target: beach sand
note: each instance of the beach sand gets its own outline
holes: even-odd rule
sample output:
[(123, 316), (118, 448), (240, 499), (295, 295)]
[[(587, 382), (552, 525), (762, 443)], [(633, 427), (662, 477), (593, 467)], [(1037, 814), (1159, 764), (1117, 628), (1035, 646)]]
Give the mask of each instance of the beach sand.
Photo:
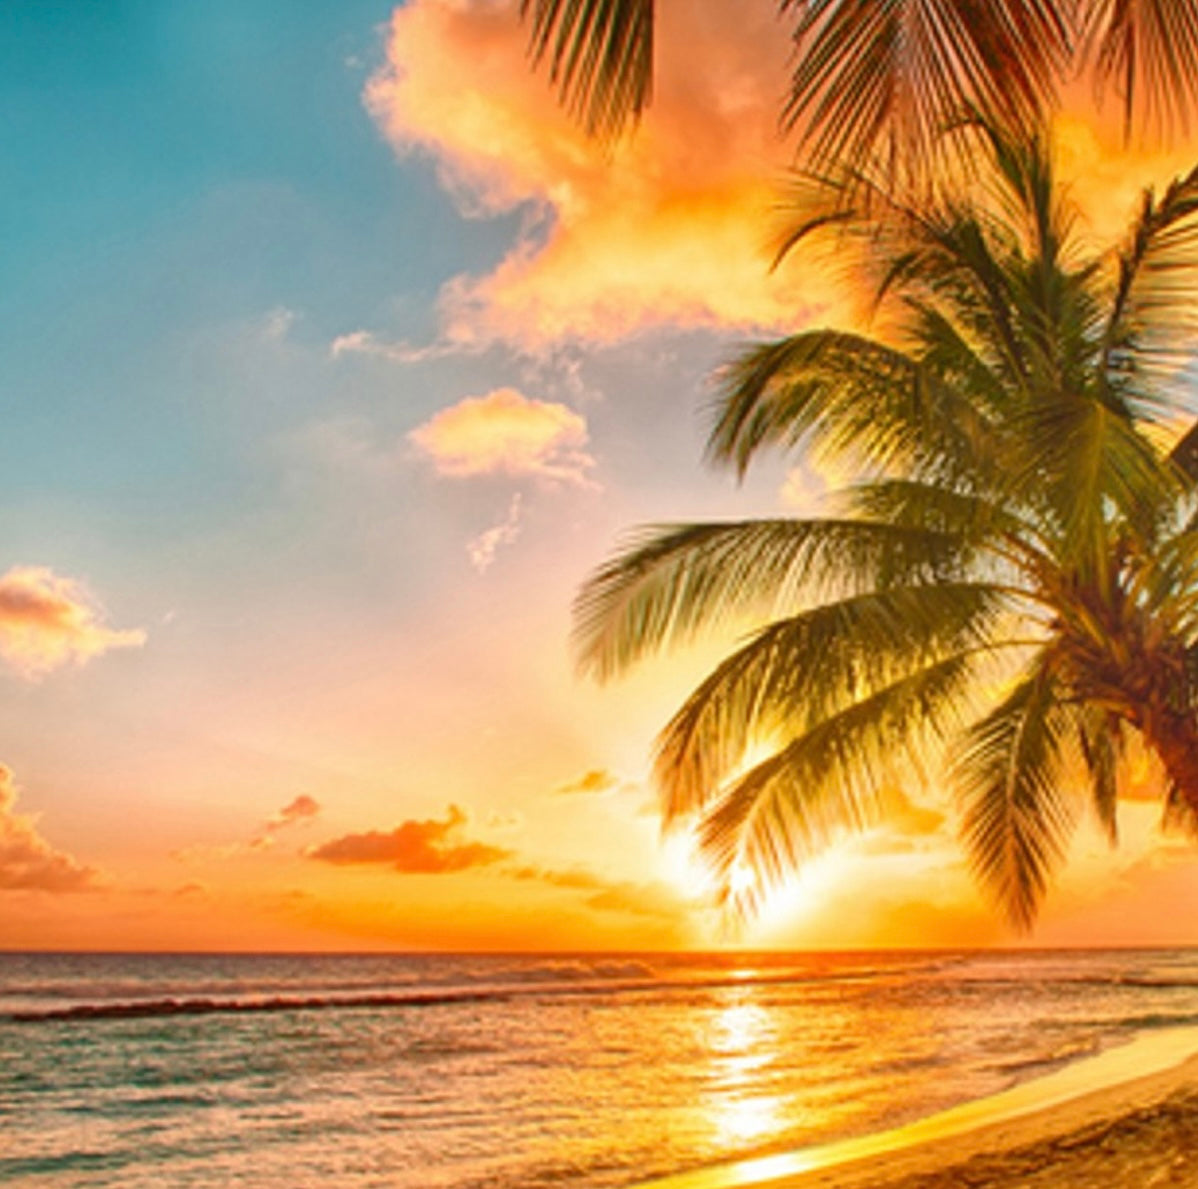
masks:
[(1154, 1189), (1165, 1186), (1198, 1189), (1198, 1066), (1194, 1029), (1183, 1034), (1164, 1035), (1111, 1052), (994, 1097), (960, 1107), (885, 1134), (693, 1172), (654, 1183), (651, 1189), (896, 1189)]
[(1008, 1121), (838, 1166), (757, 1183), (775, 1189), (958, 1189), (965, 1187), (1040, 1189), (1150, 1189), (1167, 1186), (1198, 1189), (1198, 1058), (1193, 1058), (1182, 1067), (1098, 1091), (1066, 1103)]

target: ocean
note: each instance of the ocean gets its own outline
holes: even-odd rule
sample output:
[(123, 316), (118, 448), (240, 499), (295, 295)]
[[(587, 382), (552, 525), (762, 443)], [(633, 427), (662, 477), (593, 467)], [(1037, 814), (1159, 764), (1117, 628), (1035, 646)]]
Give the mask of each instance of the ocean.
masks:
[(627, 1186), (674, 1172), (882, 1130), (1009, 1087), (1154, 1030), (1198, 1023), (1198, 950), (1070, 952), (501, 956), (259, 956), (0, 954), (0, 1183), (34, 1187), (388, 1187), (392, 1189), (522, 1189)]

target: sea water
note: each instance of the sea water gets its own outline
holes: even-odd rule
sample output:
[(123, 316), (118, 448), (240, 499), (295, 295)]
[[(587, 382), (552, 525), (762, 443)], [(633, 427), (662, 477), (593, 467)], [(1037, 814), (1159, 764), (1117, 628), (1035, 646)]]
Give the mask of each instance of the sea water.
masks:
[(240, 956), (0, 954), (0, 1183), (25, 1186), (170, 1187), (386, 1186), (395, 1189), (522, 1189), (621, 1186), (678, 1171), (876, 1132), (999, 1091), (1154, 1030), (1198, 1023), (1198, 951), (1167, 951), (564, 956)]

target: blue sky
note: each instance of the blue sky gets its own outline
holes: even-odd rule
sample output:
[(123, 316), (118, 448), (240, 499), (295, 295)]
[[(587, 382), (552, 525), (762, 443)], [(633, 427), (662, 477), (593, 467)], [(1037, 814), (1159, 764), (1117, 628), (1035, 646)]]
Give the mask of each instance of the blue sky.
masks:
[[(300, 794), (320, 800), (325, 834), (441, 817), (460, 801), (477, 822), (521, 817), (525, 801), (612, 761), (562, 700), (577, 695), (568, 649), (569, 603), (578, 580), (639, 513), (682, 515), (679, 475), (701, 482), (696, 393), (722, 342), (704, 329), (663, 330), (618, 342), (554, 344), (537, 352), (499, 340), (409, 363), (363, 353), (334, 357), (332, 344), (355, 331), (418, 347), (439, 342), (438, 292), (451, 277), (493, 269), (529, 223), (526, 203), (471, 218), (439, 178), (435, 152), (396, 150), (363, 103), (364, 87), (386, 62), (387, 4), (256, 3), (170, 3), (13, 5), (0, 14), (0, 107), (5, 112), (3, 224), (7, 228), (0, 347), (7, 566), (39, 567), (72, 583), (113, 629), (144, 633), (141, 645), (7, 679), (7, 766), (54, 852), (75, 857), (119, 900), (140, 886), (266, 887), (307, 875), (298, 842), (283, 869), (192, 869), (203, 845), (219, 850)], [(440, 410), (504, 387), (587, 421), (589, 481), (565, 484), (507, 470), (450, 482), (416, 457), (406, 436)], [(137, 943), (172, 927), (146, 924), (146, 908), (46, 897), (29, 901), (31, 928), (70, 945), (104, 912)], [(552, 824), (526, 846), (558, 849), (569, 864), (599, 863), (584, 834), (554, 840)], [(496, 529), (492, 564), (473, 567), (467, 546)], [(629, 737), (625, 758), (643, 770), (651, 728)], [(629, 814), (642, 860), (654, 845), (651, 822)], [(453, 905), (448, 885), (427, 894)]]

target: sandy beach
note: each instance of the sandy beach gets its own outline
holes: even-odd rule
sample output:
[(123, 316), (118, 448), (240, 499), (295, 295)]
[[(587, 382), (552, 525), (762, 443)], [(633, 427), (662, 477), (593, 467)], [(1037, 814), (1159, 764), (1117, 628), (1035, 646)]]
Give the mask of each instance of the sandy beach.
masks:
[(1096, 1092), (1081, 1099), (977, 1131), (874, 1157), (835, 1169), (817, 1170), (765, 1183), (780, 1189), (953, 1189), (964, 1186), (1025, 1187), (1029, 1189), (1145, 1189), (1156, 1186), (1198, 1187), (1198, 1059), (1191, 1059), (1183, 1067)]
[[(991, 1099), (971, 1104), (892, 1132), (798, 1153), (784, 1154), (670, 1178), (643, 1189), (732, 1189), (744, 1185), (768, 1189), (955, 1189), (992, 1186), (1001, 1189), (1144, 1189), (1159, 1186), (1198, 1187), (1198, 1055), (1192, 1055), (1192, 1029), (1174, 1052), (1191, 1054), (1179, 1063), (1170, 1059), (1167, 1046), (1131, 1045)], [(1099, 1089), (1077, 1093), (1077, 1085), (1091, 1075)], [(1154, 1069), (1138, 1077), (1137, 1068)]]

